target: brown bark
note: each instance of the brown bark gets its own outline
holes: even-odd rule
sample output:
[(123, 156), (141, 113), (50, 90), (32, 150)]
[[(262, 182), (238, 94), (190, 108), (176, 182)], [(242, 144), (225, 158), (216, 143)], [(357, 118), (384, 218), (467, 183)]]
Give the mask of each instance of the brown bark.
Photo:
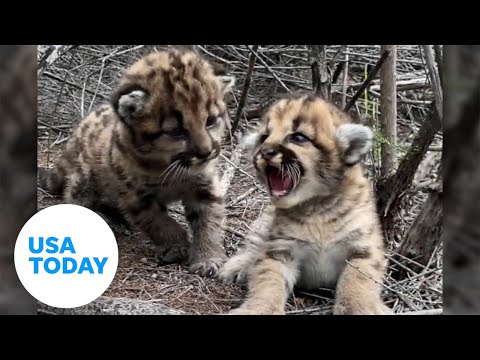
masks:
[(324, 99), (329, 100), (331, 99), (331, 80), (329, 74), (327, 61), (326, 56), (326, 45), (309, 45), (309, 53), (310, 61), (312, 72), (312, 83), (314, 92), (320, 96)]
[(381, 176), (388, 176), (395, 170), (397, 163), (397, 159), (396, 146), (397, 142), (396, 119), (397, 115), (396, 82), (396, 45), (381, 45), (381, 53), (388, 52), (388, 55), (381, 69), (380, 74), (380, 126), (383, 139), (381, 146)]
[[(442, 198), (443, 192), (439, 189), (433, 189), (430, 193), (409, 230), (404, 240), (397, 251), (399, 254), (411, 259), (420, 264), (426, 266), (435, 250), (439, 244), (442, 231)], [(419, 266), (408, 262), (407, 266), (412, 270), (417, 273), (422, 269)], [(400, 280), (406, 277), (406, 271), (401, 269), (398, 279)]]
[(434, 103), (432, 102), (428, 116), (423, 122), (417, 135), (414, 139), (409, 150), (398, 166), (396, 173), (390, 176), (382, 178), (377, 182), (377, 206), (387, 240), (391, 242), (393, 234), (393, 219), (398, 210), (401, 199), (404, 193), (411, 185), (418, 167), (425, 155), (436, 134), (441, 129), (441, 123)]

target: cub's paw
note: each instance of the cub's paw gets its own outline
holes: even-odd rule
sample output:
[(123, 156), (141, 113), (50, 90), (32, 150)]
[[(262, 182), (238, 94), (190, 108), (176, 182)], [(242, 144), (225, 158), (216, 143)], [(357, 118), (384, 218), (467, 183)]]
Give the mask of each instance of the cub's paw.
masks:
[(375, 303), (373, 302), (368, 304), (349, 304), (345, 305), (341, 303), (337, 303), (334, 305), (333, 312), (334, 315), (394, 315), (394, 311), (382, 303)]
[(222, 267), (219, 272), (219, 279), (227, 284), (234, 284), (232, 283), (241, 284), (245, 284), (247, 281), (249, 268), (247, 267), (243, 261), (239, 261), (239, 257), (233, 257), (225, 263)]
[(157, 263), (162, 265), (182, 262), (186, 260), (188, 256), (189, 246), (184, 244), (180, 244), (176, 245), (162, 246), (157, 246), (155, 252), (155, 256)]
[(254, 310), (241, 308), (237, 308), (235, 309), (231, 310), (225, 315), (259, 315)]
[(217, 276), (219, 270), (222, 265), (226, 259), (222, 257), (218, 257), (214, 258), (203, 260), (192, 261), (189, 268), (189, 272), (195, 274), (202, 276), (209, 277), (213, 277)]
[(270, 308), (262, 309), (258, 308), (258, 309), (244, 307), (240, 307), (229, 311), (226, 315), (285, 315), (285, 311), (281, 309), (274, 309)]
[(178, 224), (170, 225), (170, 228), (162, 234), (162, 237), (158, 237), (154, 239), (155, 247), (155, 257), (158, 264), (163, 265), (184, 262), (188, 257), (190, 246), (190, 244), (187, 231)]

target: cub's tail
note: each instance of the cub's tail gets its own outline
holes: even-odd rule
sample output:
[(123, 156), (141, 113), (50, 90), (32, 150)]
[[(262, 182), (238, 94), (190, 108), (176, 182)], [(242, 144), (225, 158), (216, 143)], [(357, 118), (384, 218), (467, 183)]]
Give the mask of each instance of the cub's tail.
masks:
[(65, 181), (65, 177), (63, 171), (57, 168), (50, 169), (39, 167), (38, 170), (39, 186), (50, 193), (59, 195), (63, 193)]

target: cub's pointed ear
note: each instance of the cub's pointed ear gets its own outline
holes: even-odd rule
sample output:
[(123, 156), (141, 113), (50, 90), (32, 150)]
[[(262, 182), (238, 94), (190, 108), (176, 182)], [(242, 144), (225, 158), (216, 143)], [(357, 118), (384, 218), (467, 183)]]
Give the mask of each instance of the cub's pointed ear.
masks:
[(236, 82), (236, 78), (233, 76), (218, 76), (219, 80), (221, 81), (222, 87), (222, 92), (224, 95), (228, 93), (234, 86)]
[(146, 103), (148, 99), (148, 94), (145, 90), (136, 88), (129, 89), (125, 89), (117, 91), (114, 95), (112, 99), (112, 104), (116, 112), (120, 118), (128, 123), (132, 123), (135, 119), (140, 117), (145, 114)]
[(363, 125), (357, 124), (343, 124), (338, 127), (336, 133), (336, 137), (342, 152), (342, 158), (346, 165), (353, 165), (359, 162), (366, 153), (371, 149), (373, 141), (373, 133), (371, 129)]

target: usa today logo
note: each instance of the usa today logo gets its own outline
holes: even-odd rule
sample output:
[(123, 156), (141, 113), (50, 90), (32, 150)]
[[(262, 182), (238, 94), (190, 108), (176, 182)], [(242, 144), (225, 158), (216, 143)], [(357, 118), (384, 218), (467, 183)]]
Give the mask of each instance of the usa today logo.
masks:
[(23, 227), (18, 236), (15, 247), (14, 258), (16, 270), (20, 280), (27, 291), (39, 301), (47, 305), (60, 308), (72, 308), (85, 305), (95, 300), (105, 292), (113, 280), (118, 266), (118, 249), (115, 237), (110, 227), (98, 214), (84, 207), (69, 204), (53, 205), (44, 209), (35, 214)]

